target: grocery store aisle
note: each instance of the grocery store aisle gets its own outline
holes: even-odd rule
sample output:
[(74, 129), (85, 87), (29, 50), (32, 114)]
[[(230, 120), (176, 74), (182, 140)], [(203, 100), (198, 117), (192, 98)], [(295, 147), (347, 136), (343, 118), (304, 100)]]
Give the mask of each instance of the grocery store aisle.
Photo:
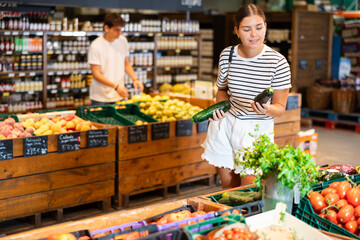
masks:
[(319, 127), (315, 127), (315, 132), (319, 134), (318, 141), (318, 146), (317, 150), (316, 163), (319, 165), (323, 165), (327, 164), (331, 165), (338, 164), (350, 164), (354, 166), (360, 166), (360, 134), (358, 133), (339, 130), (331, 130)]

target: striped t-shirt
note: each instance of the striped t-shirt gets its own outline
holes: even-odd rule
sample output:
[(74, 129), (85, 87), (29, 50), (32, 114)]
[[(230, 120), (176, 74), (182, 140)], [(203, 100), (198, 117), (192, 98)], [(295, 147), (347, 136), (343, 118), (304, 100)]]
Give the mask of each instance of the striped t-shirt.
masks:
[(229, 56), (231, 47), (225, 48), (220, 55), (217, 85), (219, 89), (224, 89), (228, 88), (228, 94), (230, 99), (231, 105), (230, 113), (239, 119), (250, 120), (263, 120), (274, 119), (272, 117), (254, 112), (250, 104), (256, 95), (260, 93), (265, 89), (269, 87), (273, 88), (274, 90), (287, 89), (291, 88), (291, 75), (289, 65), (284, 56), (272, 49), (265, 44), (262, 52), (258, 55), (252, 58), (244, 58), (240, 56), (239, 57), (237, 45), (234, 49), (232, 60), (229, 67)]

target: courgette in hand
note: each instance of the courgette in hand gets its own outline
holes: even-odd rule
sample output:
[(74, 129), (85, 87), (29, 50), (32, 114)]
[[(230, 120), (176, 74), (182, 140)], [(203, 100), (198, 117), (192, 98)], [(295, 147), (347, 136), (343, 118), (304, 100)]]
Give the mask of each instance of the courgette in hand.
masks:
[(222, 110), (224, 113), (230, 110), (231, 106), (229, 101), (225, 100), (223, 101), (222, 101), (210, 106), (209, 107), (194, 115), (191, 119), (192, 122), (194, 123), (198, 123), (206, 120), (213, 117), (213, 111), (220, 110), (218, 111)]
[(257, 102), (261, 105), (268, 102), (269, 99), (271, 99), (274, 93), (274, 89), (272, 88), (266, 88), (264, 91), (257, 95), (254, 99), (255, 102)]

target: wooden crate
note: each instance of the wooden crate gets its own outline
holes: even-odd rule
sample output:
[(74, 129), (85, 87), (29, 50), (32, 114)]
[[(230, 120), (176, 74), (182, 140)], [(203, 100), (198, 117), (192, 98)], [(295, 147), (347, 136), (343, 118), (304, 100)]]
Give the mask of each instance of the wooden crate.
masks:
[(110, 207), (110, 202), (111, 198), (114, 194), (115, 178), (115, 166), (116, 142), (117, 128), (98, 124), (94, 124), (98, 128), (108, 128), (108, 146), (104, 147), (87, 148), (87, 132), (80, 132), (80, 150), (62, 153), (58, 153), (57, 144), (57, 135), (48, 135), (48, 154), (29, 157), (24, 157), (23, 150), (23, 138), (18, 138), (13, 140), (13, 159), (0, 161), (0, 221), (4, 221), (17, 218), (34, 215), (35, 217), (35, 226), (41, 225), (41, 213), (52, 211), (58, 211), (59, 220), (61, 220), (62, 213), (62, 209), (87, 203), (103, 201), (105, 207)]
[(151, 205), (145, 207), (124, 211), (119, 211), (94, 217), (76, 221), (68, 222), (51, 226), (24, 232), (8, 236), (0, 239), (6, 240), (25, 239), (36, 239), (45, 238), (52, 234), (60, 234), (60, 233), (76, 231), (87, 229), (91, 231), (102, 229), (142, 220), (187, 205), (193, 205), (195, 209), (207, 212), (212, 211), (217, 211), (228, 207), (220, 204), (203, 201), (202, 199), (194, 198), (186, 199)]
[(118, 141), (117, 182), (115, 196), (115, 208), (128, 207), (129, 203), (129, 196), (152, 191), (156, 189), (164, 189), (163, 197), (166, 198), (168, 187), (179, 185), (182, 183), (195, 181), (201, 178), (208, 178), (211, 185), (214, 183), (213, 177), (216, 173), (216, 168), (200, 158), (204, 148), (200, 147), (206, 136), (206, 132), (201, 133), (197, 133), (197, 124), (192, 124), (192, 136), (176, 136), (176, 127), (177, 121), (169, 122), (169, 137), (164, 139), (152, 140), (151, 133), (152, 124), (147, 124), (147, 142), (129, 143), (128, 139), (129, 131), (129, 127), (119, 127), (118, 132)]

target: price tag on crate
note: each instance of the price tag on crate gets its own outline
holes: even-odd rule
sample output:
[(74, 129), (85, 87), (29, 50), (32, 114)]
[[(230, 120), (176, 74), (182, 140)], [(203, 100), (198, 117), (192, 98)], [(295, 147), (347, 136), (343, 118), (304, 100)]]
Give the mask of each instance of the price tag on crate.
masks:
[(1, 140), (0, 143), (0, 160), (8, 160), (13, 158), (13, 139), (9, 139), (7, 140)]
[(156, 140), (169, 138), (169, 122), (163, 122), (165, 123), (160, 123), (152, 124), (151, 127), (151, 134), (152, 140)]
[(80, 150), (80, 132), (74, 132), (72, 133), (59, 134), (58, 137), (58, 152), (60, 153), (64, 152), (75, 151)]
[(191, 120), (180, 120), (176, 122), (176, 136), (192, 136), (193, 122), (192, 124)]
[(138, 126), (129, 126), (128, 135), (128, 142), (129, 144), (133, 143), (146, 142), (147, 140), (147, 125), (140, 125)]
[(207, 132), (208, 128), (208, 124), (209, 124), (208, 120), (201, 122), (197, 124), (197, 133), (200, 133)]
[(23, 153), (24, 157), (28, 157), (32, 156), (43, 155), (47, 154), (48, 150), (48, 136), (35, 136), (37, 137), (32, 137), (24, 138), (23, 141)]
[(104, 147), (108, 146), (108, 129), (98, 129), (96, 130), (88, 130), (87, 133), (87, 146), (88, 148), (99, 147)]

